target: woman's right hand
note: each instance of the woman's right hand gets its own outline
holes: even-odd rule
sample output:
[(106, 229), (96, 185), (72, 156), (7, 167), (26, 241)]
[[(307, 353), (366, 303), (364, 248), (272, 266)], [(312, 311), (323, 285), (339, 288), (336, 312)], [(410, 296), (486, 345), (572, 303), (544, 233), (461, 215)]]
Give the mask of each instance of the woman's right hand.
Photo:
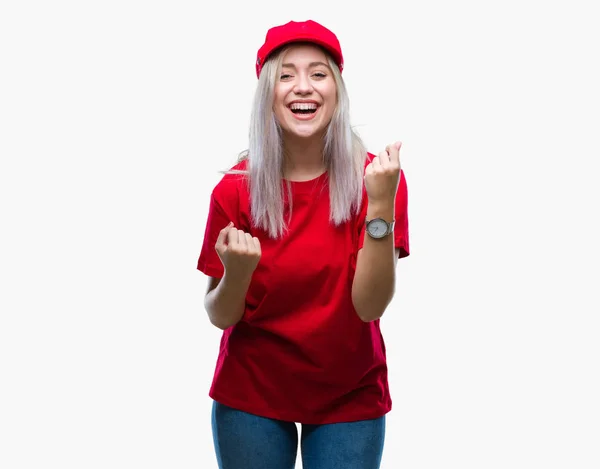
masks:
[(220, 231), (215, 247), (218, 255), (224, 267), (226, 275), (230, 278), (242, 280), (249, 280), (257, 266), (261, 256), (261, 248), (259, 239), (251, 235), (235, 228), (232, 221), (227, 226)]

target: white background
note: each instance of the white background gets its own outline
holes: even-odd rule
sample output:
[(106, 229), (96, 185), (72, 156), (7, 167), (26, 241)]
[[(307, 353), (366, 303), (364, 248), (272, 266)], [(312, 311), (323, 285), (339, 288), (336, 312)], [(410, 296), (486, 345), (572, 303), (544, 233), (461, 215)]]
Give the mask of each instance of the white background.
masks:
[(198, 1), (6, 1), (0, 6), (0, 202), (1, 206), (0, 459), (1, 468), (216, 468), (210, 430), (210, 400), (208, 394), (221, 332), (210, 326), (202, 305), (206, 282), (195, 266), (203, 237), (210, 190), (247, 144), (247, 127), (255, 84), (254, 59), (269, 26), (314, 18), (337, 33), (344, 51), (353, 122), (372, 152), (398, 139), (404, 142), (401, 159), (409, 187), (411, 256), (399, 262), (398, 294), (381, 322), (388, 348), (394, 410), (389, 414), (383, 469), (600, 468), (600, 400), (598, 174), (600, 119), (599, 28), (590, 2), (479, 1), (359, 2), (216, 2), (209, 7)]

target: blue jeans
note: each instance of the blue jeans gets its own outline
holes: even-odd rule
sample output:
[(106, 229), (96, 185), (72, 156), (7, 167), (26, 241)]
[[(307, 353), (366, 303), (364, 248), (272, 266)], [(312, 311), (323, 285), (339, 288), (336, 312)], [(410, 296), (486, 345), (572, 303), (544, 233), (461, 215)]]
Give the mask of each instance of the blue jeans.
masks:
[[(298, 434), (296, 424), (262, 417), (243, 412), (214, 401), (212, 412), (212, 427), (215, 450), (220, 469), (294, 469), (298, 446)], [(385, 433), (385, 416), (376, 419), (346, 423), (315, 425), (303, 424), (301, 434), (301, 452), (303, 469), (379, 469), (383, 450)]]

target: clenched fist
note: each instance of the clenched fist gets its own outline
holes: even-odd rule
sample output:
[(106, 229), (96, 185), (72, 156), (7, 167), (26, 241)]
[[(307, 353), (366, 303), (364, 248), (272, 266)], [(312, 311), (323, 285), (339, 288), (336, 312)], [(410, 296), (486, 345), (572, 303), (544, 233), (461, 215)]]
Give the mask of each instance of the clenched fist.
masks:
[(388, 145), (385, 151), (380, 152), (369, 164), (366, 168), (364, 179), (369, 203), (389, 203), (394, 204), (396, 194), (400, 178), (400, 172), (401, 168), (400, 164), (399, 153), (402, 143), (397, 141), (395, 144)]
[(259, 239), (249, 234), (235, 228), (232, 221), (227, 226), (220, 231), (215, 248), (228, 276), (242, 280), (246, 280), (250, 278), (257, 266), (261, 256), (261, 248)]

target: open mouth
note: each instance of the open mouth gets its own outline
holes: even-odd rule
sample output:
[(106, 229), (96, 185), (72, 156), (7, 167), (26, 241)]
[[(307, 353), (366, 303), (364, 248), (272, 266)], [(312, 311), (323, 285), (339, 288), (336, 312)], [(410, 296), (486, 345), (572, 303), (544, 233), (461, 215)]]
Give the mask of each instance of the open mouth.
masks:
[(314, 115), (319, 107), (317, 103), (292, 103), (289, 107), (293, 114), (300, 117), (306, 117)]

